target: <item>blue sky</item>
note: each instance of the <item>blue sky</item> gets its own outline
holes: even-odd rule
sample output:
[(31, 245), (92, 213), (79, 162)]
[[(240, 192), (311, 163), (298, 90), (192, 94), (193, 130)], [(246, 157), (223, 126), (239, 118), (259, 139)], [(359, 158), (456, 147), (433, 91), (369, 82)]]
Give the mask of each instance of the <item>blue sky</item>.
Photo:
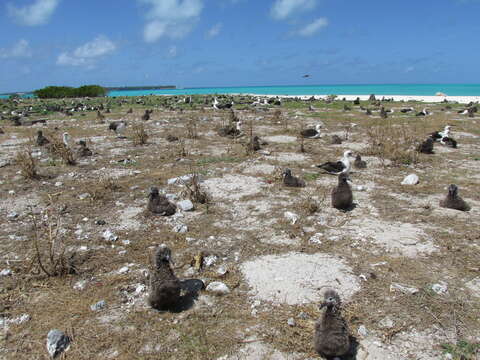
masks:
[[(100, 84), (105, 86), (173, 84), (182, 87), (217, 86), (328, 84), (383, 83), (478, 83), (480, 72), (479, 62), (480, 0), (368, 0), (364, 1), (348, 0), (80, 0), (0, 0), (0, 92), (32, 90), (49, 85), (65, 85)], [(311, 74), (311, 78), (303, 79), (302, 74)]]

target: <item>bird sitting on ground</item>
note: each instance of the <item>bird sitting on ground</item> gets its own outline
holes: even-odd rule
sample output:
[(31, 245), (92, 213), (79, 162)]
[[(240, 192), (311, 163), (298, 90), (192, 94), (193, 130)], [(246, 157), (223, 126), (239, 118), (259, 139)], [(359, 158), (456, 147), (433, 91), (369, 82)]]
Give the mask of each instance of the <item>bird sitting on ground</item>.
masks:
[(105, 121), (105, 117), (98, 109), (97, 114), (97, 119), (98, 119), (100, 123), (104, 123)]
[(332, 201), (332, 207), (337, 209), (346, 211), (352, 208), (353, 202), (353, 196), (351, 188), (348, 182), (349, 178), (347, 174), (343, 173), (338, 176), (338, 184), (332, 191), (331, 197)]
[(169, 142), (174, 142), (179, 140), (178, 137), (175, 136), (171, 134), (169, 134), (166, 136), (166, 140)]
[(4, 130), (1, 128), (0, 129), (0, 134), (5, 134)]
[(176, 211), (176, 205), (172, 203), (167, 199), (165, 195), (161, 194), (160, 196), (158, 188), (154, 187), (151, 187), (149, 192), (147, 208), (149, 212), (156, 214), (164, 216), (169, 216), (173, 215)]
[(420, 144), (418, 145), (417, 150), (418, 152), (426, 154), (433, 154), (434, 142), (433, 138), (432, 137), (428, 137), (427, 139)]
[(317, 124), (316, 126), (315, 124), (315, 128), (311, 128), (303, 130), (300, 133), (302, 137), (307, 138), (313, 139), (318, 138), (321, 136), (321, 129), (322, 125), (321, 124)]
[(332, 145), (337, 145), (342, 144), (342, 139), (337, 135), (332, 135), (331, 142)]
[(172, 261), (171, 255), (171, 251), (164, 243), (156, 247), (153, 264), (153, 270), (150, 271), (149, 282), (149, 292), (147, 301), (150, 306), (158, 310), (169, 310), (175, 307), (179, 303), (181, 291), (181, 284), (179, 280), (175, 275), (170, 265)]
[(247, 145), (247, 149), (250, 151), (257, 151), (261, 149), (260, 140), (261, 139), (257, 136), (254, 136), (251, 140)]
[(293, 176), (290, 169), (287, 168), (283, 173), (283, 184), (288, 187), (305, 187), (305, 182), (297, 177)]
[(70, 147), (71, 140), (70, 136), (66, 131), (64, 134), (63, 132), (62, 140), (64, 145), (68, 148)]
[(129, 114), (133, 113), (133, 108), (130, 108), (127, 112), (127, 114)]
[(150, 120), (150, 116), (153, 112), (153, 110), (149, 110), (147, 109), (142, 117), (142, 120), (146, 121)]
[(77, 153), (78, 157), (85, 157), (92, 156), (93, 154), (91, 150), (87, 147), (85, 140), (80, 140), (79, 143), (79, 148), (77, 149)]
[(354, 167), (358, 169), (363, 169), (367, 167), (367, 165), (365, 161), (361, 159), (361, 158), (360, 154), (357, 154), (357, 155), (354, 162)]
[(339, 161), (335, 162), (326, 162), (316, 166), (326, 171), (331, 174), (349, 173), (351, 166), (350, 158), (353, 158), (353, 152), (349, 150), (348, 150), (344, 152), (343, 156)]
[(328, 359), (340, 360), (340, 357), (347, 355), (350, 349), (350, 338), (348, 330), (348, 325), (343, 317), (342, 317), (340, 309), (341, 305), (341, 299), (336, 291), (329, 289), (324, 293), (324, 300), (320, 306), (320, 309), (326, 308), (321, 317), (315, 324), (314, 345), (316, 351), (319, 355)]
[(44, 133), (40, 130), (38, 130), (37, 133), (36, 144), (37, 146), (41, 146), (49, 144), (51, 142), (42, 134)]
[(458, 188), (455, 184), (451, 184), (448, 188), (448, 193), (445, 199), (440, 201), (440, 206), (444, 208), (448, 208), (463, 211), (468, 211), (470, 210), (470, 206), (458, 195)]
[(110, 130), (114, 131), (117, 135), (118, 138), (125, 138), (123, 134), (124, 134), (126, 129), (127, 123), (126, 121), (114, 121), (109, 123), (109, 130)]
[(444, 136), (440, 141), (441, 144), (452, 148), (457, 148), (457, 141), (454, 139), (448, 136)]
[(442, 138), (450, 136), (449, 135), (451, 127), (450, 125), (446, 125), (443, 131), (436, 131), (431, 133), (430, 136), (435, 141), (440, 141)]
[(424, 109), (416, 114), (416, 116), (426, 116), (432, 114), (427, 110), (429, 109), (424, 108)]

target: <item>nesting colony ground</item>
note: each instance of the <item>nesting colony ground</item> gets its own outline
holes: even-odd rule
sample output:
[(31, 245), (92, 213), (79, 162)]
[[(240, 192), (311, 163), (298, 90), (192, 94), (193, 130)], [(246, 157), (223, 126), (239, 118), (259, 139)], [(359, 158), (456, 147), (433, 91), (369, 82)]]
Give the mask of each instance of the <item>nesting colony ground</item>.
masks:
[[(72, 337), (68, 359), (315, 359), (312, 343), (314, 321), (319, 317), (318, 303), (326, 286), (337, 289), (345, 303), (343, 312), (359, 344), (356, 359), (442, 359), (447, 351), (455, 359), (474, 359), (480, 339), (480, 141), (480, 117), (457, 114), (464, 104), (381, 103), (389, 111), (387, 120), (380, 117), (378, 102), (364, 102), (284, 100), (281, 105), (251, 106), (251, 97), (222, 98), (223, 102), (235, 101), (235, 116), (242, 121), (244, 136), (233, 139), (218, 136), (217, 130), (233, 119), (229, 110), (212, 110), (213, 97), (194, 96), (190, 104), (181, 97), (153, 97), (85, 100), (0, 102), (4, 119), (0, 123), (0, 229), (0, 359), (46, 359), (45, 335), (52, 329), (58, 328)], [(165, 242), (172, 250), (178, 277), (223, 282), (231, 291), (220, 297), (204, 289), (189, 310), (177, 313), (160, 313), (146, 306), (147, 277), (153, 246)], [(348, 149), (361, 154), (368, 168), (351, 172), (355, 208), (348, 212), (337, 211), (330, 206), (330, 194), (338, 179), (312, 166), (338, 159)], [(178, 210), (172, 218), (145, 214), (149, 187), (156, 186), (175, 203), (190, 198), (191, 180), (169, 180), (189, 174), (198, 174), (200, 189), (208, 194), (208, 203), (195, 203), (193, 211)], [(40, 128), (48, 139), (58, 139), (68, 131), (73, 149), (78, 140), (85, 139), (94, 156), (76, 159), (76, 165), (66, 165), (59, 154), (35, 145), (33, 138)], [(452, 136), (459, 142), (456, 150), (436, 144), (434, 155), (417, 154), (413, 149), (431, 132), (448, 125), (454, 125)], [(472, 206), (468, 213), (438, 207), (450, 183), (458, 184), (461, 196)], [(31, 113), (24, 121), (46, 118), (46, 123), (15, 127), (7, 118), (12, 111)], [(302, 141), (297, 137), (301, 129), (319, 122), (324, 123), (322, 138)], [(287, 167), (306, 182), (305, 188), (284, 188), (281, 173)], [(113, 120), (127, 120), (125, 138), (118, 138), (107, 126)], [(252, 133), (268, 143), (258, 152), (246, 151)], [(418, 185), (400, 185), (404, 177), (413, 173), (421, 179)], [(61, 110), (81, 102), (86, 108), (67, 116)], [(418, 117), (414, 113), (427, 106), (434, 115)], [(330, 145), (333, 133), (344, 139), (341, 145)], [(146, 109), (154, 109), (148, 121), (140, 119)], [(404, 114), (398, 110), (412, 106), (416, 111)], [(178, 142), (167, 142), (167, 134), (180, 138)], [(146, 144), (141, 144), (142, 131), (149, 135)], [(111, 111), (98, 116), (96, 107)], [(360, 107), (372, 109), (373, 115), (367, 115)]]

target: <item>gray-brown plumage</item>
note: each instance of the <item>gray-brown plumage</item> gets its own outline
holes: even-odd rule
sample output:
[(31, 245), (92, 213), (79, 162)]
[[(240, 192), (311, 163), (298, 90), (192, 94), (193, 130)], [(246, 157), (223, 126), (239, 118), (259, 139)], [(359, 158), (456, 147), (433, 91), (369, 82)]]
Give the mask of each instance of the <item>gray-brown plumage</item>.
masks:
[(150, 116), (153, 112), (153, 110), (149, 110), (147, 109), (142, 117), (142, 120), (146, 121), (150, 120)]
[(323, 357), (330, 359), (339, 359), (339, 357), (347, 355), (350, 349), (350, 340), (348, 330), (348, 326), (341, 314), (340, 308), (341, 306), (341, 301), (339, 296), (335, 290), (327, 290), (324, 295), (324, 300), (320, 307), (320, 309), (326, 308), (321, 317), (315, 324), (314, 345), (316, 352)]
[(248, 150), (253, 151), (257, 151), (261, 149), (260, 143), (260, 139), (258, 136), (254, 136), (251, 140), (247, 145)]
[(331, 139), (331, 144), (334, 145), (338, 144), (342, 144), (342, 142), (341, 138), (337, 135), (333, 135)]
[(169, 216), (173, 215), (176, 211), (176, 205), (172, 203), (167, 199), (165, 195), (160, 195), (157, 187), (151, 187), (148, 199), (147, 209), (152, 213), (164, 216)]
[(105, 121), (105, 117), (98, 109), (97, 114), (97, 119), (100, 121), (98, 122), (104, 123)]
[(354, 161), (354, 167), (358, 169), (365, 169), (367, 166), (366, 162), (360, 158), (362, 157), (358, 153)]
[(127, 114), (129, 114), (133, 113), (133, 108), (130, 108), (127, 112)]
[(149, 292), (147, 301), (150, 306), (158, 310), (169, 310), (174, 308), (179, 303), (181, 291), (181, 284), (179, 280), (175, 275), (170, 265), (171, 261), (171, 251), (165, 244), (161, 244), (156, 248), (153, 263), (153, 269), (150, 273), (149, 282)]
[(5, 134), (4, 130), (1, 128), (0, 129), (0, 134)]
[(433, 138), (431, 137), (429, 137), (424, 141), (417, 147), (417, 151), (421, 153), (428, 154), (433, 154), (434, 142)]
[(91, 150), (87, 147), (85, 140), (80, 140), (79, 143), (79, 148), (77, 149), (77, 153), (78, 157), (85, 157), (92, 156), (93, 154)]
[(382, 106), (380, 110), (380, 114), (381, 118), (387, 119), (386, 118), (388, 117), (387, 112), (383, 106)]
[(291, 170), (287, 168), (284, 172), (283, 175), (283, 184), (288, 187), (305, 187), (305, 182), (297, 177), (296, 177), (291, 174)]
[(470, 210), (470, 206), (458, 195), (458, 188), (455, 184), (451, 184), (448, 189), (448, 193), (445, 199), (440, 201), (440, 205), (441, 207), (453, 209), (463, 211), (468, 211)]
[(169, 142), (175, 142), (179, 140), (178, 137), (175, 136), (171, 134), (169, 134), (166, 136), (166, 140)]
[(44, 135), (43, 137), (43, 132), (40, 130), (38, 130), (37, 133), (36, 144), (37, 146), (41, 146), (49, 144), (50, 142)]
[(332, 206), (337, 209), (342, 210), (347, 210), (351, 208), (353, 203), (353, 196), (351, 188), (348, 182), (348, 175), (342, 172), (338, 177), (338, 184), (332, 191), (331, 197), (332, 201)]

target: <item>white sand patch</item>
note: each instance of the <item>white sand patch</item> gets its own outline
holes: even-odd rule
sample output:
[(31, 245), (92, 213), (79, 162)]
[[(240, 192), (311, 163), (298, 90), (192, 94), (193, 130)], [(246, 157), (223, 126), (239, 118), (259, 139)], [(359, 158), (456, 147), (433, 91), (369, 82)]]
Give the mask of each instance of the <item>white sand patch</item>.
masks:
[(16, 196), (6, 195), (0, 202), (0, 212), (5, 214), (15, 212), (20, 214), (24, 212), (28, 212), (30, 207), (35, 207), (39, 205), (41, 201), (40, 197), (34, 193), (30, 193), (29, 195), (20, 196)]
[(275, 143), (291, 143), (296, 141), (297, 139), (297, 138), (293, 136), (281, 135), (277, 135), (275, 136), (267, 136), (262, 139), (265, 140), (265, 141)]
[(226, 211), (227, 215), (220, 221), (215, 223), (214, 225), (221, 228), (230, 227), (233, 221), (238, 229), (249, 230), (263, 230), (266, 228), (271, 226), (279, 220), (272, 216), (273, 206), (276, 205), (280, 207), (281, 203), (270, 201), (266, 199), (263, 200), (252, 200), (241, 202), (237, 202), (232, 206), (231, 204), (219, 205)]
[(266, 243), (276, 245), (294, 245), (298, 244), (299, 240), (298, 238), (293, 238), (287, 234), (285, 233), (276, 234), (272, 231), (267, 231), (267, 232), (261, 235), (260, 240), (264, 243)]
[(228, 174), (221, 178), (213, 178), (206, 180), (203, 184), (207, 190), (212, 196), (214, 200), (222, 199), (237, 200), (243, 197), (257, 194), (267, 185), (258, 178), (241, 175)]
[(252, 342), (239, 349), (237, 354), (226, 356), (222, 356), (216, 360), (296, 360), (305, 359), (304, 356), (295, 353), (289, 354), (284, 353), (277, 350), (273, 348), (269, 345), (259, 342)]
[(138, 220), (134, 218), (145, 209), (138, 207), (127, 207), (120, 212), (117, 217), (119, 224), (116, 229), (123, 230), (138, 230), (142, 227), (142, 223)]
[(359, 360), (405, 360), (409, 359), (426, 360), (435, 360), (442, 359), (441, 353), (438, 349), (438, 344), (451, 342), (456, 337), (452, 332), (447, 339), (444, 330), (440, 331), (436, 329), (430, 329), (420, 332), (414, 329), (408, 332), (402, 332), (395, 336), (390, 344), (382, 343), (379, 338), (370, 337), (360, 342), (356, 359)]
[(241, 264), (242, 273), (251, 287), (251, 294), (254, 298), (278, 304), (285, 303), (290, 305), (316, 302), (321, 299), (321, 288), (332, 287), (338, 291), (343, 299), (348, 299), (361, 288), (356, 277), (351, 274), (351, 268), (344, 264), (343, 260), (330, 255), (321, 253), (309, 255), (294, 252), (281, 255), (267, 255)]
[(309, 157), (299, 153), (279, 153), (272, 157), (274, 159), (280, 162), (291, 163), (310, 161)]
[(384, 248), (393, 255), (400, 255), (410, 257), (415, 257), (421, 254), (430, 254), (436, 250), (435, 246), (432, 241), (422, 229), (413, 224), (396, 222), (391, 223), (374, 219), (355, 219), (343, 228), (335, 230), (338, 236), (342, 231), (347, 230), (357, 239), (363, 241), (370, 239), (374, 243)]
[(263, 163), (261, 164), (255, 164), (251, 165), (249, 164), (244, 168), (243, 173), (252, 175), (259, 174), (268, 175), (273, 174), (275, 170), (275, 166), (268, 164)]
[(470, 289), (474, 296), (480, 297), (480, 277), (476, 277), (465, 284), (466, 285), (468, 289)]

